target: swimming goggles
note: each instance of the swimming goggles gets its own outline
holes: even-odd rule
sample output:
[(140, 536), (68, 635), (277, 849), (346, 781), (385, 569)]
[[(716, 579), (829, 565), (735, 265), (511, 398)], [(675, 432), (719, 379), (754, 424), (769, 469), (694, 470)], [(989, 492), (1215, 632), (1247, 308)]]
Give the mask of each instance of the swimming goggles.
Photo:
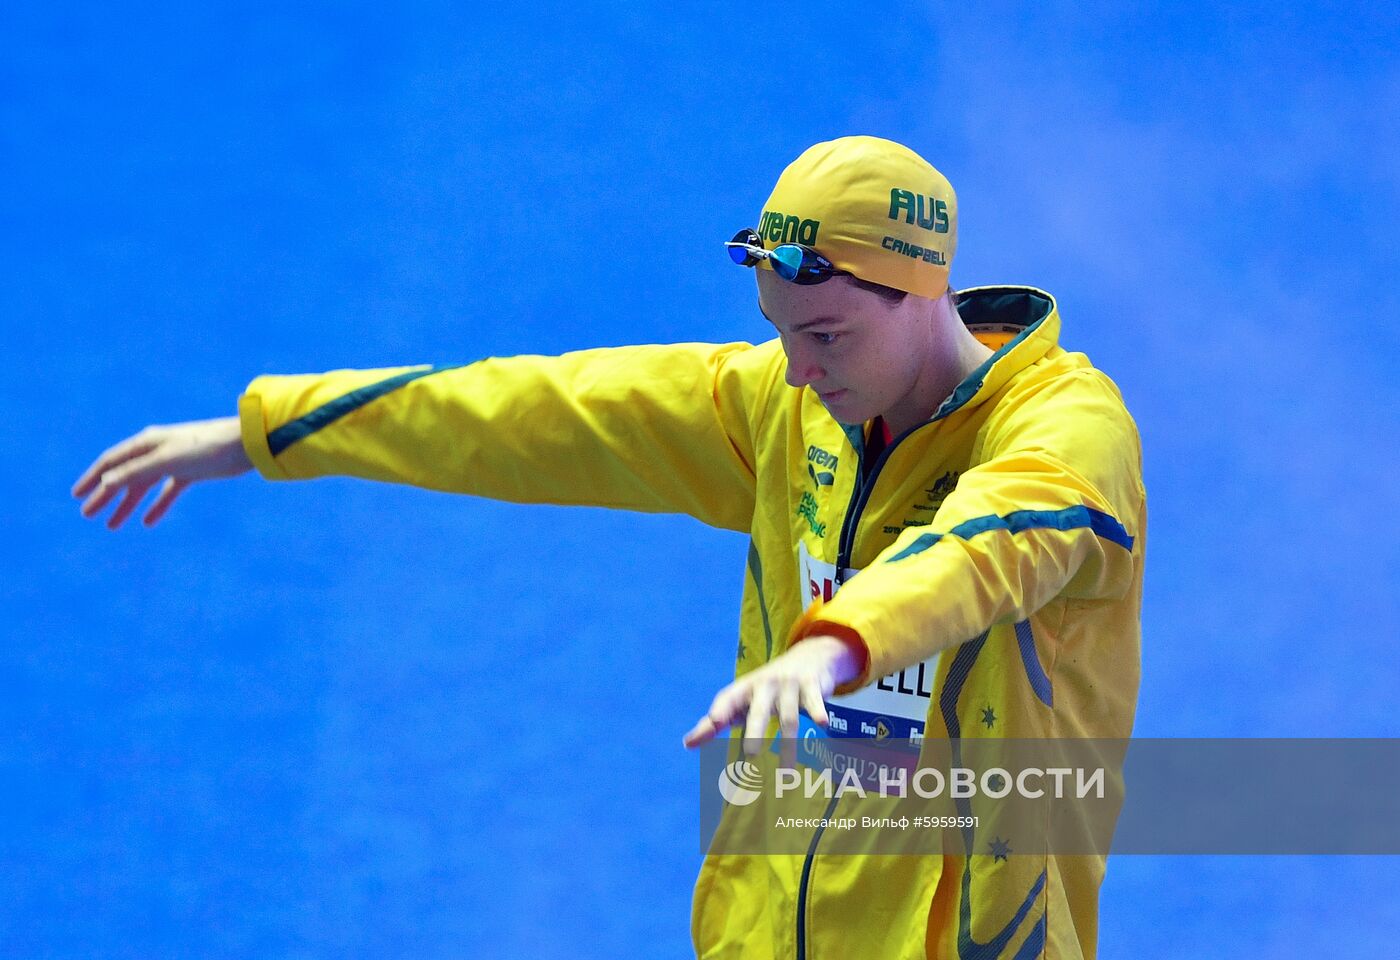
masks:
[(762, 238), (753, 229), (745, 228), (736, 233), (733, 239), (725, 244), (731, 259), (738, 265), (753, 266), (761, 260), (768, 260), (774, 272), (782, 279), (801, 285), (809, 285), (821, 283), (833, 276), (847, 273), (838, 269), (826, 258), (811, 247), (795, 243), (783, 243), (770, 250), (764, 248)]

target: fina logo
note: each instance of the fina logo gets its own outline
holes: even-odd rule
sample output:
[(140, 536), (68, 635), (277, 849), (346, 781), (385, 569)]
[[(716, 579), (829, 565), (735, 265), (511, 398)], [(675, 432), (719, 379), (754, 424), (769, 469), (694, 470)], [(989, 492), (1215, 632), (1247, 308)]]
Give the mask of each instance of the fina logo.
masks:
[(732, 805), (743, 806), (750, 804), (759, 797), (762, 784), (761, 772), (757, 766), (745, 760), (738, 760), (729, 764), (721, 771), (718, 781), (719, 790), (725, 801)]

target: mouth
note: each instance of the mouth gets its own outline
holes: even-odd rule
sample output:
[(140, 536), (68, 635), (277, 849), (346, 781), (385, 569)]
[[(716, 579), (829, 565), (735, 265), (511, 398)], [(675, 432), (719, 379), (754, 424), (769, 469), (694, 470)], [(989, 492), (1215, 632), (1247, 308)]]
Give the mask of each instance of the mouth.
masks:
[(818, 393), (820, 400), (825, 403), (837, 401), (844, 397), (847, 392), (846, 388), (826, 393)]

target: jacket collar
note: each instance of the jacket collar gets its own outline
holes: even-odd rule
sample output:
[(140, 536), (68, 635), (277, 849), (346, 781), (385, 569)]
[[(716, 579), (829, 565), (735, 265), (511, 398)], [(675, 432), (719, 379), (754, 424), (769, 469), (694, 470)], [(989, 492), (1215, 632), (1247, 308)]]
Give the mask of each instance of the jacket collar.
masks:
[(1058, 345), (1060, 320), (1055, 299), (1048, 292), (1029, 286), (987, 286), (966, 289), (956, 294), (955, 301), (962, 320), (970, 329), (991, 324), (1002, 330), (1019, 328), (1019, 333), (967, 376), (940, 406), (931, 419), (939, 420), (960, 409), (976, 405), (995, 393), (1015, 375), (1043, 357)]

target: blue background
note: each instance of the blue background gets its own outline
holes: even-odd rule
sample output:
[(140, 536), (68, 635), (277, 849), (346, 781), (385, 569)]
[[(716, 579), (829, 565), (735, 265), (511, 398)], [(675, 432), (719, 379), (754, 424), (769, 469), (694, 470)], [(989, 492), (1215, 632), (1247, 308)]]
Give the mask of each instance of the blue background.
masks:
[[(0, 382), (5, 563), (0, 654), (0, 954), (7, 957), (680, 956), (688, 952), (688, 900), (697, 865), (695, 762), (678, 740), (731, 673), (746, 540), (684, 519), (507, 505), (352, 480), (271, 485), (252, 477), (193, 488), (155, 529), (82, 521), (67, 488), (99, 451), (147, 424), (229, 415), (254, 374), (402, 364), (649, 341), (767, 339), (750, 275), (730, 266), (718, 243), (752, 222), (780, 169), (813, 141), (862, 132), (906, 142), (934, 162), (959, 189), (962, 232), (953, 284), (1029, 283), (1058, 294), (1067, 348), (1083, 350), (1119, 383), (1143, 433), (1151, 517), (1139, 734), (1158, 736), (1397, 736), (1396, 356), (1400, 26), (1390, 5), (1022, 4), (808, 4), (744, 6), (349, 4), (6, 5), (0, 12), (0, 310), (13, 368)], [(1366, 954), (1400, 936), (1400, 864), (1389, 858), (1116, 858), (1102, 895), (1103, 957)]]

